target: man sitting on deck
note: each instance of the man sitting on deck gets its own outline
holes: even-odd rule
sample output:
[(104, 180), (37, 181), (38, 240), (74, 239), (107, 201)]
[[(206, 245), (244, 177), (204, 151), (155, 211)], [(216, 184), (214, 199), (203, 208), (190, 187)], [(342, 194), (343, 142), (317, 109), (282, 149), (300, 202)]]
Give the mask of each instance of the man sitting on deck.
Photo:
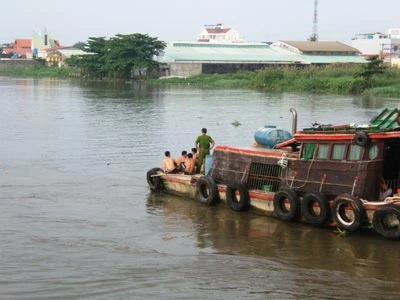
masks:
[(195, 168), (195, 161), (192, 153), (189, 153), (185, 162), (186, 168), (184, 172), (184, 174), (189, 175), (194, 174)]
[(380, 187), (379, 200), (384, 201), (386, 198), (391, 196), (392, 194), (392, 189), (388, 187), (384, 179), (385, 178), (381, 178), (380, 183)]
[(183, 150), (181, 153), (181, 156), (178, 158), (176, 160), (177, 167), (179, 171), (185, 171), (186, 165), (185, 167), (185, 163), (187, 159), (187, 151)]
[(178, 169), (176, 167), (176, 162), (172, 159), (170, 155), (170, 151), (165, 151), (165, 157), (163, 160), (162, 164), (162, 168), (165, 174), (166, 173), (174, 174), (178, 173)]

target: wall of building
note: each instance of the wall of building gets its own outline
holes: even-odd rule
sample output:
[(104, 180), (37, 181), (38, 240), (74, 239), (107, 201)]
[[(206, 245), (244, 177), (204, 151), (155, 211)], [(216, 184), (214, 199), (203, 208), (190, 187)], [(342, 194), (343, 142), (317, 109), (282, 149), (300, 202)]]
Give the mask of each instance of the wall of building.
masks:
[(394, 67), (400, 68), (400, 58), (392, 58), (391, 61), (391, 66)]
[(20, 59), (9, 59), (1, 58), (0, 61), (0, 70), (4, 71), (5, 70), (9, 70), (21, 68), (27, 68), (32, 67), (35, 65), (35, 61), (34, 60)]
[(186, 63), (174, 62), (176, 63), (171, 63), (169, 67), (169, 74), (166, 76), (178, 76), (187, 77), (197, 75), (202, 73), (202, 64), (200, 63)]
[(352, 47), (356, 48), (357, 49), (365, 56), (377, 55), (381, 55), (385, 53), (389, 53), (390, 51), (391, 40), (389, 39), (380, 39), (376, 38), (374, 39), (360, 39), (352, 40)]

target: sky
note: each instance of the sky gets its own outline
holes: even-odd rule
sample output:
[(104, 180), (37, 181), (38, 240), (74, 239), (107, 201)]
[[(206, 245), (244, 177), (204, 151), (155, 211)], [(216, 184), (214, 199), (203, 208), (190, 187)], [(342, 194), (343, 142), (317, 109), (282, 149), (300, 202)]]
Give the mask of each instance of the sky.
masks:
[[(86, 0), (52, 1), (46, 0), (36, 1), (21, 0), (19, 1), (2, 1), (0, 8), (0, 44), (13, 42), (16, 38), (31, 38), (33, 30), (42, 33), (45, 29), (65, 46), (70, 46), (78, 42), (86, 42), (89, 37), (111, 37), (117, 34), (131, 34), (136, 33), (147, 34), (164, 42), (181, 41), (195, 41), (205, 25), (221, 23), (236, 30), (246, 42), (272, 42), (280, 40), (307, 40), (313, 32), (314, 8), (314, 0), (249, 0), (245, 1), (233, 0), (204, 0), (200, 1), (180, 0), (122, 0), (100, 1)], [(400, 0), (318, 0), (317, 29), (319, 41), (338, 41), (351, 45), (351, 39), (355, 34), (377, 32), (387, 33), (389, 28), (400, 28)]]

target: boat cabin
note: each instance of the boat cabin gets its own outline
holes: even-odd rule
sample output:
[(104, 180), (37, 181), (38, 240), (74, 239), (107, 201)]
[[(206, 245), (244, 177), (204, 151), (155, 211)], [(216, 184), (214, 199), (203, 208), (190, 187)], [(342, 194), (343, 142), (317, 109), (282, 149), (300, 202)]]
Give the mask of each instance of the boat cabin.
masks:
[(227, 184), (226, 180), (237, 180), (245, 183), (248, 190), (261, 190), (269, 192), (276, 192), (284, 187), (296, 192), (300, 197), (310, 192), (319, 192), (324, 194), (331, 200), (341, 194), (347, 194), (371, 201), (379, 201), (380, 187), (380, 180), (383, 178), (387, 186), (395, 192), (400, 185), (400, 130), (397, 109), (392, 110), (386, 109), (370, 122), (368, 126), (359, 127), (347, 125), (335, 126), (330, 125), (310, 128), (294, 133), (293, 138), (275, 145), (273, 149), (266, 149), (262, 148), (248, 149), (223, 146), (217, 146), (213, 153), (214, 163), (210, 174), (216, 183)]

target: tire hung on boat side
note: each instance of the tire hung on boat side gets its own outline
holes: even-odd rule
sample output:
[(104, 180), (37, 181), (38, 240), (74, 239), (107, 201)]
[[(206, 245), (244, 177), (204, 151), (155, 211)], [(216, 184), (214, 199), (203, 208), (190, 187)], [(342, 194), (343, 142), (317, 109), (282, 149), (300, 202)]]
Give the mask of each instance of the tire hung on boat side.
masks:
[(399, 227), (400, 219), (400, 207), (394, 204), (387, 204), (378, 208), (375, 212), (373, 216), (373, 224), (375, 231), (382, 235), (384, 237), (391, 240), (396, 240), (400, 239), (400, 225)]
[(233, 181), (229, 183), (228, 184), (226, 190), (226, 197), (228, 205), (232, 210), (237, 211), (245, 211), (249, 210), (250, 206), (250, 198), (248, 190), (244, 183), (240, 181)]
[(290, 189), (281, 189), (275, 193), (273, 201), (274, 211), (277, 217), (282, 220), (287, 221), (291, 221), (298, 217), (300, 210), (300, 202), (298, 197), (294, 191)]
[[(330, 205), (327, 197), (322, 193), (316, 192), (318, 193), (307, 193), (304, 197), (301, 203), (301, 211), (307, 223), (318, 226), (324, 225), (328, 220), (330, 216)], [(319, 209), (319, 212), (316, 210)]]
[(210, 205), (217, 204), (219, 201), (219, 194), (217, 185), (214, 180), (211, 176), (202, 176), (197, 180), (196, 187), (196, 196), (197, 198), (201, 203)]
[(151, 191), (156, 192), (161, 191), (163, 188), (163, 184), (161, 178), (158, 176), (152, 176), (154, 175), (158, 175), (159, 170), (160, 171), (162, 172), (164, 171), (160, 168), (151, 168), (147, 173), (147, 181)]
[(340, 229), (349, 231), (353, 232), (359, 229), (360, 226), (366, 222), (366, 214), (363, 206), (360, 200), (357, 198), (347, 194), (343, 194), (337, 196), (333, 201), (331, 210), (332, 212), (332, 218), (336, 224)]
[(357, 131), (354, 138), (356, 144), (362, 147), (365, 147), (369, 145), (370, 141), (370, 139), (368, 133), (365, 131)]

